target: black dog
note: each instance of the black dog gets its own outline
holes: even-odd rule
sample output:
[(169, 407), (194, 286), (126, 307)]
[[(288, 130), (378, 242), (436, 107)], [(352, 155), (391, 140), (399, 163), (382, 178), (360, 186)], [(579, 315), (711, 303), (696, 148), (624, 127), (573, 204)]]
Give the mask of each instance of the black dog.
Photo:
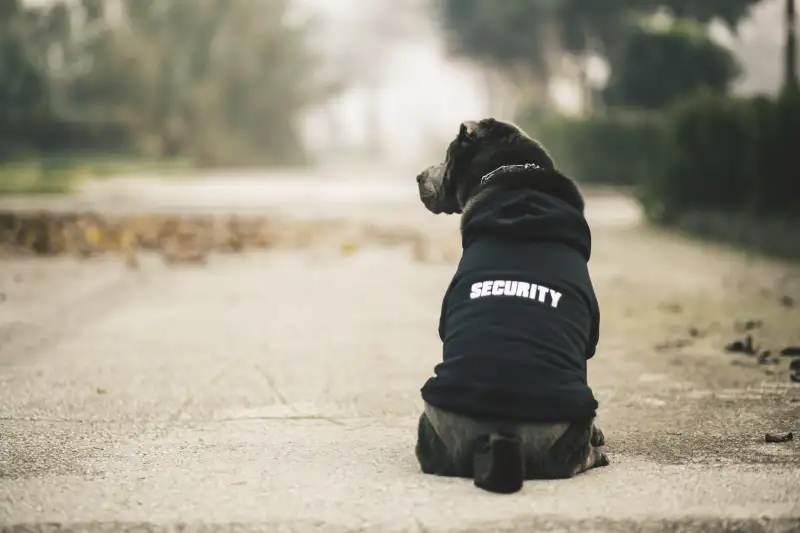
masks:
[(604, 443), (603, 433), (593, 425), (598, 404), (587, 384), (587, 360), (594, 356), (599, 334), (599, 309), (588, 271), (592, 235), (583, 214), (585, 204), (577, 185), (558, 171), (545, 149), (516, 126), (489, 118), (476, 122), (465, 122), (447, 150), (445, 161), (422, 172), (417, 178), (421, 200), (432, 213), (460, 213), (463, 254), (456, 273), (444, 298), (438, 331), (443, 344), (443, 360), (421, 390), (426, 408), (419, 421), (416, 454), (423, 473), (474, 478), (474, 484), (489, 491), (507, 493), (520, 490), (524, 479), (567, 478), (609, 462), (600, 448)]

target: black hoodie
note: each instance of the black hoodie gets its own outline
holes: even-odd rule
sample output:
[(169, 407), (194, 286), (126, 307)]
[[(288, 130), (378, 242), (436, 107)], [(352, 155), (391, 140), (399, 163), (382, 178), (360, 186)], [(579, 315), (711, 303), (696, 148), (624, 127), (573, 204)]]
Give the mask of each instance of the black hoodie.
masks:
[(567, 422), (585, 420), (594, 416), (598, 405), (587, 383), (587, 360), (594, 356), (599, 330), (599, 310), (588, 270), (591, 247), (590, 229), (581, 211), (559, 198), (530, 188), (495, 188), (476, 200), (462, 226), (462, 256), (456, 273), (444, 297), (438, 333), (443, 343), (443, 361), (434, 368), (436, 376), (429, 379), (421, 390), (423, 399), (432, 405), (452, 412), (481, 419), (527, 422)]

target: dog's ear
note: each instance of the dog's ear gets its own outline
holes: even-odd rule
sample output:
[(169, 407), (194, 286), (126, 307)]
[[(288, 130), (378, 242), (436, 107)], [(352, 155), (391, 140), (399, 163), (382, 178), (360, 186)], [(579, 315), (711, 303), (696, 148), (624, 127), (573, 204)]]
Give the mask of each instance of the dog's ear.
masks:
[(463, 121), (460, 126), (459, 136), (459, 140), (464, 141), (474, 140), (477, 138), (477, 134), (479, 127), (479, 123), (475, 121)]

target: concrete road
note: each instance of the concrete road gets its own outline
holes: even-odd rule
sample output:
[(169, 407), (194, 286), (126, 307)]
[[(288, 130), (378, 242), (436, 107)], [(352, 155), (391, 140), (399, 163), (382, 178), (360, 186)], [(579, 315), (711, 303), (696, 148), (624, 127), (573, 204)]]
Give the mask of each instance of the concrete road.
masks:
[[(114, 213), (235, 213), (251, 215), (278, 214), (293, 218), (313, 218), (345, 215), (350, 218), (384, 220), (395, 225), (399, 219), (404, 222), (419, 222), (420, 215), (414, 174), (398, 175), (396, 171), (387, 176), (385, 172), (368, 168), (343, 171), (335, 170), (312, 173), (291, 172), (273, 173), (265, 180), (263, 174), (250, 172), (208, 173), (190, 179), (162, 178), (155, 176), (142, 176), (89, 182), (74, 195), (57, 198), (39, 196), (0, 198), (0, 209), (49, 209), (59, 211), (85, 210)], [(628, 225), (639, 220), (640, 214), (636, 203), (604, 190), (592, 189), (594, 200), (588, 207), (589, 215), (606, 223)]]
[[(618, 195), (590, 194), (588, 212), (595, 242), (591, 267), (603, 314), (600, 346), (588, 376), (601, 405), (599, 421), (606, 434), (612, 465), (566, 481), (528, 482), (516, 496), (496, 496), (479, 491), (467, 480), (439, 479), (420, 474), (412, 453), (420, 404), (419, 389), (441, 355), (436, 330), (441, 298), (455, 266), (451, 261), (417, 257), (406, 247), (363, 247), (343, 253), (339, 241), (311, 249), (217, 256), (206, 266), (167, 267), (152, 257), (137, 271), (128, 271), (114, 257), (80, 262), (69, 259), (3, 259), (0, 265), (0, 527), (3, 532), (64, 529), (76, 531), (475, 531), (800, 531), (800, 444), (765, 444), (764, 432), (800, 432), (800, 386), (789, 381), (787, 357), (775, 365), (760, 365), (751, 357), (724, 353), (722, 346), (740, 336), (733, 323), (756, 318), (764, 324), (751, 333), (762, 347), (774, 349), (800, 341), (800, 268), (670, 236), (640, 226), (632, 203)], [(358, 217), (423, 232), (433, 248), (458, 243), (457, 219), (428, 215), (402, 181), (344, 183), (335, 176), (299, 183), (209, 179), (177, 185), (158, 182), (101, 184), (66, 202), (116, 209), (252, 210), (304, 216)], [(313, 183), (326, 182), (325, 194)]]

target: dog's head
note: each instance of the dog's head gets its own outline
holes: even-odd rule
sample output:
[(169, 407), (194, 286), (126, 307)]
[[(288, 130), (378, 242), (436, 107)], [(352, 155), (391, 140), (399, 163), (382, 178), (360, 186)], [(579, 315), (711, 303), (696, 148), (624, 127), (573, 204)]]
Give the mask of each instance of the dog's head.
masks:
[(458, 134), (448, 147), (444, 161), (426, 169), (417, 176), (420, 198), (428, 210), (436, 214), (443, 213), (447, 214), (462, 213), (467, 202), (477, 189), (483, 176), (504, 165), (533, 163), (546, 170), (554, 170), (554, 163), (543, 147), (515, 125), (490, 118), (477, 121), (466, 121), (461, 124)]

